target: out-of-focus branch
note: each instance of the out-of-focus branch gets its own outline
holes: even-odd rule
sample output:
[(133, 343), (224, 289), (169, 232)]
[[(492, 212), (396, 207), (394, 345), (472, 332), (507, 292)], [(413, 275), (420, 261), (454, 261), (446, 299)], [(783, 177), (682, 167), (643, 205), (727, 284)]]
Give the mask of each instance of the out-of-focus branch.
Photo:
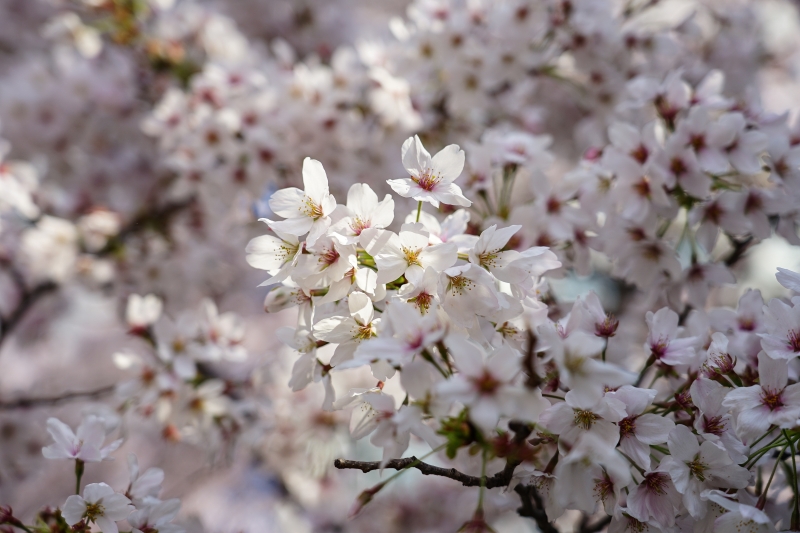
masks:
[(142, 211), (120, 230), (120, 232), (109, 240), (105, 247), (98, 252), (98, 255), (107, 255), (115, 251), (124, 243), (126, 239), (146, 229), (152, 229), (163, 233), (168, 225), (173, 216), (194, 204), (195, 199), (193, 196), (183, 200), (169, 203), (159, 207)]
[(56, 396), (35, 398), (21, 398), (13, 400), (4, 401), (0, 401), (0, 410), (8, 410), (52, 406), (67, 402), (81, 400), (93, 400), (101, 398), (113, 392), (116, 385), (109, 385), (98, 389), (86, 391), (79, 391), (67, 392)]
[(733, 249), (724, 262), (726, 266), (730, 267), (734, 265), (743, 258), (745, 254), (754, 242), (753, 236), (749, 236), (742, 240), (736, 240), (731, 238), (733, 245)]
[(517, 484), (513, 490), (520, 496), (522, 506), (516, 510), (520, 516), (531, 518), (535, 521), (541, 533), (559, 533), (556, 527), (550, 523), (541, 498), (536, 488), (532, 485)]
[(28, 288), (23, 277), (17, 270), (12, 267), (8, 270), (17, 287), (20, 292), (19, 300), (15, 308), (6, 317), (0, 317), (0, 347), (34, 304), (40, 299), (58, 288), (57, 284), (51, 281), (43, 282), (31, 288)]

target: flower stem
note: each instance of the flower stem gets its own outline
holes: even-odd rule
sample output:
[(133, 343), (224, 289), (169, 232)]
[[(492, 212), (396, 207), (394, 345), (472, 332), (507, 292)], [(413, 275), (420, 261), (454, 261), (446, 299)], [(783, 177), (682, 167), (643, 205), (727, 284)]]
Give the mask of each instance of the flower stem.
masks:
[(762, 494), (757, 502), (755, 507), (763, 511), (764, 506), (766, 502), (768, 490), (774, 477), (777, 467), (780, 462), (780, 456), (782, 456), (788, 446), (788, 443), (783, 449), (780, 454), (780, 455), (776, 460), (769, 479), (765, 487)]
[(418, 205), (416, 217), (416, 222), (419, 222), (421, 214), (422, 203), (424, 202), (420, 201), (419, 200)]
[(76, 485), (75, 494), (80, 494), (81, 480), (84, 472), (84, 468), (85, 462), (79, 459), (76, 459), (75, 469), (76, 481)]
[(796, 531), (800, 528), (800, 495), (798, 492), (798, 479), (794, 444), (785, 428), (782, 432), (786, 439), (791, 450), (792, 468), (793, 472), (792, 479), (794, 486), (794, 507), (791, 518), (791, 530)]
[(486, 448), (484, 448), (482, 454), (482, 459), (481, 478), (478, 503), (476, 510), (476, 515), (482, 515), (483, 511), (483, 505), (485, 489), (486, 481), (486, 468), (487, 460), (486, 453)]

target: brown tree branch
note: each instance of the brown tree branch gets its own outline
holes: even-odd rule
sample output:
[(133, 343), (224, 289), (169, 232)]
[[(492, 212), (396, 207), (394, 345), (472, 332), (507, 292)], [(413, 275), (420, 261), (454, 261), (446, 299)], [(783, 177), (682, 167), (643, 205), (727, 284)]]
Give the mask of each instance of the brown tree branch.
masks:
[(520, 496), (522, 506), (516, 510), (520, 516), (531, 518), (535, 521), (541, 533), (559, 533), (558, 529), (549, 521), (543, 502), (535, 487), (531, 485), (517, 484), (513, 490)]
[[(431, 465), (424, 462), (413, 464), (419, 460), (414, 456), (406, 458), (390, 460), (383, 468), (397, 470), (403, 470), (412, 466), (418, 470), (424, 475), (432, 475), (449, 478), (459, 482), (464, 486), (475, 487), (482, 485), (480, 476), (472, 476), (461, 472), (454, 468), (444, 468)], [(334, 466), (338, 469), (356, 469), (366, 473), (380, 469), (380, 461), (355, 461), (344, 459), (335, 459)], [(514, 469), (509, 470), (508, 465), (503, 470), (486, 479), (485, 487), (490, 489), (507, 486), (510, 482)]]
[(43, 282), (29, 289), (26, 285), (24, 278), (17, 270), (12, 267), (9, 272), (20, 292), (20, 297), (16, 307), (5, 317), (0, 317), (0, 347), (9, 336), (13, 329), (19, 324), (26, 314), (38, 300), (57, 289), (58, 285), (51, 281)]
[(98, 389), (86, 391), (79, 391), (67, 392), (56, 396), (35, 398), (21, 398), (13, 400), (4, 401), (0, 401), (0, 410), (8, 410), (52, 406), (71, 401), (78, 400), (93, 400), (101, 398), (113, 392), (116, 385), (109, 385)]
[[(481, 485), (481, 477), (465, 474), (453, 468), (443, 468), (424, 463), (413, 457), (391, 460), (383, 467), (396, 470), (403, 470), (410, 467), (416, 468), (424, 475), (433, 475), (449, 478), (459, 482), (463, 485), (469, 487)], [(518, 459), (509, 457), (503, 470), (487, 478), (484, 486), (488, 489), (508, 486), (516, 468), (522, 462)], [(365, 473), (380, 469), (380, 461), (356, 461), (344, 459), (335, 459), (334, 466), (338, 469), (357, 469)], [(525, 440), (532, 433), (532, 427), (522, 422), (511, 420), (508, 427), (514, 432), (513, 441), (520, 446)]]

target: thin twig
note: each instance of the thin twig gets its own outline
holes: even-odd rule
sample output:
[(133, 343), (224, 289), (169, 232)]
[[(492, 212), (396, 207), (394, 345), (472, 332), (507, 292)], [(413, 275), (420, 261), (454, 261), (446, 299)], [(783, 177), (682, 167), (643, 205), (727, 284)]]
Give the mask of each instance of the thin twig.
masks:
[(32, 408), (57, 405), (63, 403), (76, 400), (92, 400), (101, 398), (113, 392), (116, 385), (109, 385), (98, 389), (87, 391), (76, 391), (64, 393), (57, 396), (34, 398), (21, 398), (14, 400), (0, 401), (0, 410), (6, 410)]
[[(383, 468), (401, 470), (411, 467), (415, 468), (425, 475), (432, 475), (449, 478), (459, 482), (466, 487), (480, 486), (482, 477), (465, 474), (453, 468), (445, 468), (434, 466), (424, 462), (419, 462), (415, 456), (406, 458), (390, 460)], [(356, 461), (344, 459), (335, 459), (334, 466), (338, 469), (353, 469), (360, 470), (365, 473), (381, 469), (380, 461)], [(494, 488), (507, 486), (513, 474), (513, 469), (509, 471), (508, 466), (491, 477), (486, 478), (486, 488)]]

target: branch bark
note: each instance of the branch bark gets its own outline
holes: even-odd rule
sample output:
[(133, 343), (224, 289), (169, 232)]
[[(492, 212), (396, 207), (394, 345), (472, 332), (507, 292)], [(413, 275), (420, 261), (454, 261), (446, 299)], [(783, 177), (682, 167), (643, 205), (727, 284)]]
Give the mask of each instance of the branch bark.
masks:
[(56, 396), (35, 398), (21, 398), (13, 400), (4, 401), (0, 401), (0, 410), (8, 410), (40, 407), (45, 406), (53, 406), (70, 401), (79, 400), (92, 400), (100, 398), (113, 392), (116, 385), (109, 385), (98, 389), (86, 391), (79, 391), (67, 392)]
[(34, 304), (43, 297), (57, 289), (58, 285), (51, 281), (40, 283), (29, 290), (25, 285), (24, 279), (15, 270), (11, 269), (11, 274), (19, 288), (21, 295), (18, 304), (10, 313), (7, 317), (0, 317), (0, 347)]
[(535, 521), (541, 533), (559, 533), (558, 529), (549, 521), (543, 502), (535, 487), (531, 485), (517, 484), (513, 490), (520, 496), (522, 506), (516, 510), (520, 516), (531, 518)]

